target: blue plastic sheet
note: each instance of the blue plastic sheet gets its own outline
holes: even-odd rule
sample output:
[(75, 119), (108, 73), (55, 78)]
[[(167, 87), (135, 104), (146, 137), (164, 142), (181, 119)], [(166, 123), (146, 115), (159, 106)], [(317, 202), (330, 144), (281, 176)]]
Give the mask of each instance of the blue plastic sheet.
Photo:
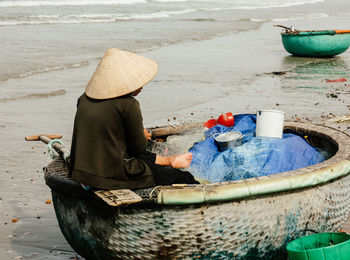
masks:
[[(256, 116), (248, 114), (235, 115), (235, 127), (227, 127), (220, 125), (216, 125), (205, 132), (205, 140), (194, 144), (190, 150), (193, 154), (193, 159), (189, 170), (198, 178), (205, 179), (211, 182), (221, 182), (264, 176), (297, 169), (319, 163), (325, 160), (325, 155), (307, 143), (305, 139), (296, 133), (284, 133), (282, 138), (255, 137), (256, 121)], [(244, 136), (243, 141), (243, 145), (221, 152), (218, 149), (212, 136), (215, 133), (229, 132), (227, 131), (240, 131)]]

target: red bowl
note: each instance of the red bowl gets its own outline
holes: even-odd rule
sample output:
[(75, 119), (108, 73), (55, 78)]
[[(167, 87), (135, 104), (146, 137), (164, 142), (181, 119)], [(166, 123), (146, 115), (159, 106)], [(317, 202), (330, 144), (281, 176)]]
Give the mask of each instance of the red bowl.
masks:
[(210, 128), (216, 125), (217, 123), (216, 119), (211, 119), (209, 120), (204, 123), (204, 127)]
[(234, 126), (234, 117), (232, 113), (230, 112), (226, 112), (228, 113), (222, 114), (220, 115), (217, 121), (217, 123), (225, 126), (230, 127)]

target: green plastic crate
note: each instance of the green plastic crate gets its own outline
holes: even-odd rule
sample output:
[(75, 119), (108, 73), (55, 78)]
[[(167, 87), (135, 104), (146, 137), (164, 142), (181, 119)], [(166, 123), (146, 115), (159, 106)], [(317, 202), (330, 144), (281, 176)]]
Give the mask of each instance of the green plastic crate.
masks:
[(315, 234), (299, 238), (291, 242), (287, 245), (287, 249), (288, 255), (290, 260), (343, 260), (350, 259), (350, 235), (345, 233), (318, 233)]

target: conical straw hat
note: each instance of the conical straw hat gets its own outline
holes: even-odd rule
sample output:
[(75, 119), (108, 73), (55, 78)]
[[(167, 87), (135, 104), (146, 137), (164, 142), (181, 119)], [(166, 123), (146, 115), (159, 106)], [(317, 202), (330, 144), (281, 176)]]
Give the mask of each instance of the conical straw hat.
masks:
[(122, 96), (132, 92), (140, 88), (149, 82), (157, 74), (158, 66), (156, 62), (148, 58), (129, 52), (121, 50), (115, 48), (111, 48), (106, 52), (86, 87), (85, 92), (88, 97), (96, 99), (107, 99)]

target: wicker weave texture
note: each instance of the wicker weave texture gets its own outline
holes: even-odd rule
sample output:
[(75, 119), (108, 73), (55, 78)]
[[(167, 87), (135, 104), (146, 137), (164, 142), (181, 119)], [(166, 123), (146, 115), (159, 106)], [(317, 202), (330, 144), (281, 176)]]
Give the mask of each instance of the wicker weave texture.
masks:
[(89, 244), (89, 248), (96, 248), (94, 259), (102, 259), (97, 249), (102, 248), (106, 249), (111, 259), (154, 259), (167, 257), (174, 258), (204, 258), (208, 257), (217, 259), (238, 258), (270, 258), (283, 256), (286, 244), (296, 237), (304, 235), (303, 230), (312, 229), (318, 232), (338, 231), (349, 213), (350, 199), (348, 195), (350, 191), (350, 176), (346, 176), (331, 183), (316, 187), (297, 191), (235, 201), (187, 206), (164, 206), (141, 207), (133, 206), (110, 209), (103, 213), (103, 210), (96, 210), (96, 205), (90, 201), (82, 199), (71, 199), (53, 192), (55, 207), (61, 229), (68, 241), (77, 252), (89, 259), (92, 253), (86, 254), (86, 245), (82, 249), (81, 244)]
[[(339, 231), (349, 214), (350, 204), (350, 175), (345, 175), (323, 184), (289, 191), (212, 203), (177, 205), (164, 205), (156, 203), (158, 190), (146, 189), (139, 194), (144, 198), (143, 203), (113, 208), (93, 198), (74, 198), (53, 189), (52, 194), (57, 217), (61, 230), (67, 240), (76, 251), (87, 259), (194, 259), (198, 258), (223, 259), (285, 259), (286, 253), (285, 246), (292, 240), (305, 234), (305, 230), (314, 230), (318, 232), (330, 232)], [(332, 166), (342, 161), (348, 161), (350, 150), (349, 137), (338, 131), (310, 126), (303, 128), (301, 132), (317, 136), (337, 145), (338, 151), (336, 155), (323, 163), (305, 168), (257, 179), (278, 178), (282, 176), (301, 175), (319, 170), (321, 168), (329, 168), (332, 173)], [(46, 169), (46, 176), (52, 174), (68, 180), (66, 167), (61, 159), (56, 159)], [(230, 183), (218, 183), (217, 186), (224, 186)], [(295, 130), (300, 130), (298, 123)], [(329, 131), (330, 135), (325, 134)]]

